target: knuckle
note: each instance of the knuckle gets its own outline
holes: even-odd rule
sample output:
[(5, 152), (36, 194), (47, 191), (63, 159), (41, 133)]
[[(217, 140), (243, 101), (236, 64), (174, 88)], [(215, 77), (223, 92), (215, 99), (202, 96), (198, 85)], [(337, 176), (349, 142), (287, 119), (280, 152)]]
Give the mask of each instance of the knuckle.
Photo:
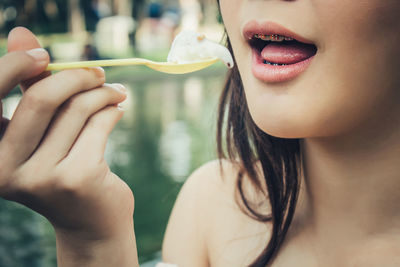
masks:
[(44, 188), (48, 186), (49, 181), (52, 181), (48, 177), (46, 173), (37, 165), (31, 164), (26, 164), (17, 169), (13, 178), (16, 189), (21, 192), (28, 193), (40, 192)]
[(60, 80), (68, 81), (68, 84), (72, 87), (83, 87), (85, 83), (84, 80), (85, 77), (80, 70), (76, 69), (72, 69), (70, 70), (64, 70), (56, 74), (59, 77), (61, 77)]
[(58, 192), (72, 196), (74, 195), (78, 195), (80, 191), (82, 188), (83, 179), (73, 174), (73, 171), (63, 171), (65, 172), (59, 174), (54, 177), (54, 187), (56, 192)]
[(60, 73), (60, 75), (63, 75), (66, 80), (72, 82), (76, 87), (84, 89), (90, 89), (105, 82), (105, 76), (103, 75), (96, 75), (93, 70), (89, 69), (73, 69), (69, 70), (65, 70)]
[(71, 196), (75, 196), (80, 195), (80, 193), (83, 189), (84, 188), (82, 182), (82, 180), (77, 178), (77, 177), (72, 178), (70, 177), (69, 179), (61, 178), (57, 179), (55, 185), (55, 186), (57, 190), (55, 191)]
[(8, 176), (7, 183), (3, 184), (1, 190), (1, 196), (8, 200), (16, 201), (22, 203), (26, 200), (34, 196), (40, 195), (41, 191), (42, 193), (46, 187), (46, 184), (44, 183), (44, 179), (32, 179), (32, 174), (29, 174), (22, 170), (17, 170)]
[(92, 127), (104, 128), (108, 126), (110, 124), (117, 114), (122, 114), (122, 111), (118, 110), (116, 107), (110, 106), (106, 108), (103, 108), (105, 109), (99, 111), (90, 117), (89, 122), (88, 120), (88, 125)]
[(4, 75), (8, 77), (8, 80), (13, 84), (20, 82), (27, 73), (31, 72), (32, 68), (32, 64), (35, 64), (34, 60), (23, 51), (19, 51), (15, 52), (11, 52), (0, 58), (0, 67)]
[(39, 94), (36, 90), (28, 90), (23, 96), (22, 100), (25, 102), (26, 107), (30, 110), (34, 110), (39, 112), (42, 111), (46, 112), (50, 109), (54, 109), (56, 104), (52, 102), (50, 98), (44, 95)]
[(134, 195), (131, 189), (127, 183), (125, 181), (121, 180), (120, 180), (122, 184), (121, 189), (121, 194), (125, 196), (126, 200), (126, 202), (133, 211), (135, 204), (135, 200)]
[(94, 128), (98, 128), (100, 129), (104, 128), (108, 125), (107, 120), (105, 120), (104, 116), (104, 112), (102, 111), (100, 112), (98, 112), (91, 116), (87, 123), (88, 127)]
[(71, 166), (60, 169), (54, 180), (57, 191), (70, 195), (76, 196), (81, 195), (90, 189), (91, 185), (93, 185), (93, 180), (98, 178), (101, 173), (101, 169), (98, 165), (94, 164), (87, 163), (79, 168), (75, 167), (71, 168)]
[(25, 52), (23, 51), (14, 51), (16, 52), (11, 52), (5, 55), (2, 59), (4, 62), (5, 63), (9, 64), (10, 62), (14, 62), (14, 64), (21, 66), (26, 66), (27, 64), (34, 63), (34, 59)]
[(64, 111), (67, 113), (73, 113), (84, 114), (89, 114), (91, 109), (91, 103), (87, 98), (80, 94), (72, 97), (65, 103)]

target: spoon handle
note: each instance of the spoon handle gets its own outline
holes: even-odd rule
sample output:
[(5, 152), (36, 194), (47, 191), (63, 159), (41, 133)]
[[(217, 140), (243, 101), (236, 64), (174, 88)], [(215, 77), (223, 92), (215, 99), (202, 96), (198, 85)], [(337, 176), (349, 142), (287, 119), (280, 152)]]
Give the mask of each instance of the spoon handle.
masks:
[(98, 67), (117, 66), (136, 65), (140, 65), (149, 63), (149, 61), (145, 59), (137, 58), (130, 58), (126, 59), (117, 59), (105, 60), (83, 61), (74, 62), (58, 63), (53, 63), (49, 64), (46, 70), (49, 71), (56, 71), (68, 69), (84, 68), (93, 67)]

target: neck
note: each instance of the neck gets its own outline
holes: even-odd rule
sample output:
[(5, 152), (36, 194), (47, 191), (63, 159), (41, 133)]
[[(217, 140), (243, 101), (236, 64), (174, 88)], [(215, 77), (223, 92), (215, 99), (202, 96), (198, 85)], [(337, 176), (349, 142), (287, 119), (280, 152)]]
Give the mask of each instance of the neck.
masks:
[(302, 139), (301, 144), (303, 167), (303, 179), (298, 202), (298, 208), (293, 223), (297, 225), (308, 226), (315, 234), (326, 237), (330, 236), (335, 239), (361, 240), (367, 236), (384, 234), (400, 227), (400, 122), (397, 118), (389, 122), (389, 126), (369, 127), (369, 130), (358, 131), (361, 134), (354, 134), (341, 138), (329, 139), (318, 138)]

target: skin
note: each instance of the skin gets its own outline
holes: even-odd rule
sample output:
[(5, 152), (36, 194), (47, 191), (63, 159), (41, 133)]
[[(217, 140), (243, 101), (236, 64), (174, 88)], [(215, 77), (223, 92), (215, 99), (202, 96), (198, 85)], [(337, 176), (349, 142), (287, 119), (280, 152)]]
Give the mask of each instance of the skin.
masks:
[[(220, 0), (222, 15), (234, 52), (241, 75), (250, 111), (255, 123), (264, 131), (270, 135), (287, 138), (301, 138), (301, 148), (304, 164), (303, 185), (296, 214), (288, 237), (273, 266), (311, 266), (362, 266), (367, 262), (379, 263), (383, 266), (395, 266), (399, 265), (400, 193), (400, 157), (400, 107), (398, 103), (400, 97), (398, 71), (400, 64), (399, 36), (400, 22), (398, 18), (400, 3), (394, 0), (350, 1), (317, 0), (301, 1), (264, 1)], [(251, 51), (240, 31), (249, 20), (274, 21), (315, 42), (318, 52), (310, 67), (300, 77), (284, 83), (265, 83), (256, 79), (251, 73)], [(381, 253), (370, 253), (377, 250)]]
[[(282, 1), (220, 0), (222, 14), (242, 79), (251, 115), (259, 128), (271, 135), (284, 138), (300, 138), (303, 165), (302, 184), (297, 210), (287, 237), (272, 266), (400, 266), (400, 253), (400, 136), (400, 80), (398, 74), (400, 63), (399, 36), (400, 22), (398, 18), (400, 4), (397, 0), (340, 1), (328, 0)], [(183, 188), (191, 192), (182, 194), (172, 215), (164, 244), (164, 256), (167, 261), (180, 263), (181, 266), (244, 266), (249, 263), (248, 258), (261, 251), (268, 240), (268, 229), (259, 232), (258, 239), (254, 239), (255, 229), (263, 230), (259, 224), (243, 219), (231, 209), (233, 191), (228, 205), (220, 204), (225, 195), (210, 182), (221, 178), (215, 167), (209, 166), (198, 182), (209, 189)], [(276, 22), (314, 42), (319, 51), (306, 72), (294, 79), (283, 83), (264, 83), (253, 76), (251, 69), (251, 49), (242, 35), (242, 27), (251, 20)], [(194, 249), (175, 244), (197, 238), (194, 229), (188, 239), (178, 236), (176, 228), (185, 226), (181, 222), (192, 207), (185, 202), (185, 194), (196, 194), (200, 195), (197, 199), (208, 213), (214, 214), (194, 224), (206, 229), (201, 239), (205, 244)], [(193, 252), (197, 250), (208, 258), (197, 265), (188, 257), (182, 256), (182, 251)], [(232, 188), (228, 178), (235, 173), (230, 165), (219, 188)], [(209, 226), (214, 223), (219, 225), (218, 229)], [(233, 249), (234, 242), (240, 249)]]
[(125, 183), (109, 170), (103, 156), (108, 135), (124, 112), (116, 105), (126, 99), (126, 89), (120, 84), (105, 84), (105, 74), (101, 68), (62, 71), (53, 75), (44, 71), (49, 61), (48, 53), (43, 50), (24, 51), (40, 47), (34, 35), (24, 28), (16, 28), (9, 34), (8, 45), (9, 53), (0, 59), (0, 92), (3, 97), (20, 82), (23, 89), (23, 96), (11, 120), (2, 119), (1, 129), (4, 134), (0, 142), (0, 196), (6, 199), (18, 202), (39, 213), (48, 219), (55, 228), (59, 266), (138, 266), (135, 239), (133, 232), (133, 194)]
[[(221, 9), (244, 85), (251, 114), (257, 125), (268, 134), (288, 138), (300, 138), (304, 172), (297, 211), (287, 237), (272, 266), (350, 266), (400, 266), (400, 243), (400, 180), (400, 140), (399, 80), (397, 72), (400, 62), (398, 29), (400, 4), (397, 0), (337, 1), (332, 0), (276, 1), (221, 0)], [(60, 128), (69, 112), (63, 112), (60, 98), (30, 104), (29, 91), (48, 97), (55, 91), (45, 82), (49, 77), (32, 85), (25, 94), (19, 112), (32, 117), (35, 127), (11, 122), (0, 144), (2, 195), (23, 203), (47, 217), (56, 227), (59, 259), (63, 266), (94, 265), (113, 266), (119, 260), (118, 267), (130, 263), (137, 267), (133, 232), (128, 232), (133, 223), (126, 214), (131, 215), (133, 205), (126, 208), (127, 212), (121, 210), (118, 203), (134, 203), (130, 191), (97, 160), (88, 170), (77, 161), (78, 154), (88, 159), (87, 153), (101, 159), (107, 131), (97, 144), (77, 133), (78, 142), (70, 145), (75, 153), (68, 153), (66, 148), (50, 147), (45, 141), (36, 148), (48, 125), (51, 129), (48, 140), (60, 138), (56, 125), (50, 124), (50, 119), (34, 108), (45, 108), (51, 103), (51, 114), (59, 119)], [(230, 162), (223, 162), (223, 172), (220, 171), (218, 162), (212, 162), (197, 170), (186, 182), (173, 209), (163, 245), (163, 260), (181, 266), (247, 266), (264, 249), (270, 237), (271, 225), (259, 223), (245, 216), (234, 201), (236, 169)], [(243, 24), (254, 19), (275, 21), (315, 42), (319, 51), (308, 70), (291, 82), (268, 84), (255, 79), (251, 72), (250, 48), (240, 34)], [(18, 68), (18, 76), (8, 73), (0, 78), (3, 95), (10, 89), (10, 81), (16, 83), (35, 76), (45, 68), (41, 63), (34, 68), (25, 66), (33, 61), (24, 54), (26, 65)], [(73, 90), (81, 96), (102, 85), (104, 81), (90, 75), (90, 71), (75, 72), (83, 82)], [(260, 208), (269, 211), (268, 202), (245, 184), (246, 191), (260, 203)], [(90, 124), (82, 126), (81, 122), (106, 113), (91, 110), (77, 125), (85, 130)], [(68, 210), (64, 203), (72, 199), (78, 209)], [(50, 151), (57, 154), (60, 162), (49, 161)], [(40, 167), (42, 174), (33, 180), (30, 175)], [(32, 196), (39, 201), (24, 202), (22, 196)], [(58, 85), (63, 83), (65, 76), (54, 75)], [(109, 190), (121, 198), (116, 199), (103, 194)], [(17, 152), (11, 144), (25, 142)], [(61, 100), (74, 99), (66, 93)], [(114, 120), (110, 118), (108, 126), (111, 130)], [(61, 140), (51, 144), (58, 145), (66, 142)], [(53, 111), (60, 107), (60, 116)], [(108, 104), (98, 103), (98, 109)], [(22, 121), (22, 115), (12, 119)], [(8, 160), (14, 160), (12, 164), (4, 164)], [(77, 173), (71, 174), (71, 169), (77, 169)], [(109, 103), (119, 102), (107, 98)], [(98, 171), (104, 167), (103, 176)], [(27, 134), (36, 138), (25, 138)]]

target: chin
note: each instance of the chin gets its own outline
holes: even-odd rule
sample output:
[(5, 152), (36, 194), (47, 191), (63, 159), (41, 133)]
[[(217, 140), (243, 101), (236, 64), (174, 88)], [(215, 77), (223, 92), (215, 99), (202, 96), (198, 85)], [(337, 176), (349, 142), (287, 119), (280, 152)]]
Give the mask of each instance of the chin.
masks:
[(332, 136), (340, 130), (335, 120), (330, 120), (324, 117), (318, 116), (318, 113), (312, 113), (307, 116), (296, 113), (286, 113), (285, 116), (276, 114), (272, 115), (267, 113), (251, 115), (255, 124), (256, 124), (258, 128), (268, 135), (279, 138), (294, 139), (299, 139), (319, 137), (325, 137)]
[(294, 139), (317, 138), (329, 138), (342, 136), (346, 135), (354, 129), (354, 124), (344, 125), (346, 124), (335, 124), (335, 120), (318, 120), (320, 121), (311, 120), (307, 121), (306, 119), (302, 120), (294, 120), (288, 121), (272, 119), (268, 121), (264, 119), (262, 122), (258, 123), (256, 122), (257, 127), (267, 134), (279, 138)]
[(262, 129), (263, 131), (264, 132), (269, 135), (274, 137), (288, 139), (297, 139), (304, 138), (303, 134), (300, 133), (302, 132), (298, 132), (291, 130), (286, 129), (288, 128), (276, 128), (272, 129)]
[(257, 127), (261, 129), (265, 133), (274, 137), (281, 138), (292, 139), (303, 138), (307, 136), (304, 125), (300, 125), (297, 123), (280, 120), (273, 119), (268, 121), (263, 120), (263, 122), (257, 123), (257, 120), (256, 123)]

